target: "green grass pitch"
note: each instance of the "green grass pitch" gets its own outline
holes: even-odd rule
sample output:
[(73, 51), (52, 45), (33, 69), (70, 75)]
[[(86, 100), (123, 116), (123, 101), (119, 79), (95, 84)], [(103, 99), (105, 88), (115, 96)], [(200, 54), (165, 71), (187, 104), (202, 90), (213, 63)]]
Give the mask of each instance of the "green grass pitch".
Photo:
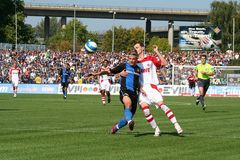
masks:
[(101, 160), (155, 160), (159, 159), (168, 160), (235, 160), (240, 159), (240, 98), (222, 98), (206, 97), (207, 110), (204, 113), (201, 108), (195, 106), (195, 97), (165, 97), (165, 103), (173, 110), (178, 121), (184, 130), (184, 137), (180, 137), (176, 135), (176, 131), (162, 111), (152, 106), (151, 110), (162, 132), (161, 137), (153, 137), (154, 132), (146, 121), (141, 110), (139, 108), (134, 118), (136, 124), (133, 132), (130, 132), (127, 126), (114, 135), (110, 135), (110, 130), (113, 124), (117, 122), (123, 115), (123, 109), (118, 96), (112, 96), (112, 102), (102, 107), (99, 96), (73, 95), (69, 95), (67, 101), (62, 100), (62, 95), (33, 95), (19, 94), (17, 98), (13, 98), (11, 94), (0, 94), (0, 159), (3, 160)]

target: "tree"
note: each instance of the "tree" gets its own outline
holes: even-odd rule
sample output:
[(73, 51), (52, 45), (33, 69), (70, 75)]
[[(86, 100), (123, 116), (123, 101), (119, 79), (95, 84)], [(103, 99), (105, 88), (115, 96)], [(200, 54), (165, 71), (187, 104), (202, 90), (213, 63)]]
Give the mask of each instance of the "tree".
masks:
[[(133, 45), (137, 42), (142, 42), (143, 40), (144, 30), (139, 27), (132, 28), (130, 29), (126, 29), (121, 26), (119, 27), (115, 27), (115, 40), (114, 49), (116, 52), (123, 51), (129, 51), (133, 50)], [(102, 49), (105, 51), (111, 51), (112, 49), (112, 30), (107, 30), (109, 31), (106, 31), (103, 37), (102, 45)]]
[(10, 29), (9, 24), (13, 25), (14, 23), (13, 18), (15, 14), (15, 4), (16, 6), (16, 11), (18, 12), (23, 10), (23, 1), (21, 0), (15, 0), (17, 1), (11, 0), (1, 0), (0, 7), (1, 14), (0, 15), (0, 41), (4, 42), (9, 40), (5, 40), (7, 39), (5, 38), (10, 36), (6, 34), (9, 33), (15, 33), (13, 32), (6, 31), (6, 29)]
[[(115, 30), (114, 50), (115, 52), (126, 51), (127, 51), (129, 47), (130, 34), (129, 30), (126, 29), (121, 26), (117, 27), (115, 27), (114, 32)], [(102, 50), (105, 51), (111, 51), (112, 49), (112, 30), (108, 30), (104, 35), (103, 37), (102, 44)]]
[(128, 47), (129, 49), (128, 45), (129, 45), (130, 36), (129, 36), (130, 34), (129, 30), (126, 29), (121, 26), (115, 29), (115, 51), (117, 52), (124, 51), (128, 51)]
[(153, 45), (157, 45), (159, 48), (159, 50), (164, 51), (170, 51), (170, 45), (168, 43), (168, 39), (164, 38), (160, 38), (155, 36), (151, 38), (148, 45), (147, 46), (147, 51), (148, 51), (152, 52), (153, 50)]
[[(63, 50), (61, 49), (68, 50), (72, 50), (73, 46), (73, 42), (74, 26), (74, 20), (71, 20), (67, 25), (54, 35), (50, 38), (49, 38), (48, 42), (49, 48), (59, 50)], [(88, 27), (84, 25), (79, 20), (75, 20), (75, 24), (76, 46), (76, 50), (80, 50), (86, 42), (87, 41), (89, 37), (93, 37), (94, 34), (93, 33), (89, 34), (86, 28)]]
[(23, 7), (24, 3), (23, 0), (2, 0), (0, 4), (0, 8), (1, 12), (0, 17), (0, 41), (3, 42), (14, 43), (15, 41), (16, 32), (15, 29), (15, 8), (16, 6), (17, 20), (18, 42), (22, 43), (35, 42), (34, 34), (33, 29), (30, 25), (27, 25), (23, 22), (25, 21), (25, 17), (23, 13), (24, 8)]
[(144, 30), (142, 28), (138, 27), (133, 27), (135, 28), (131, 28), (129, 32), (130, 32), (130, 36), (129, 34), (130, 38), (128, 48), (127, 50), (130, 51), (133, 49), (133, 45), (137, 43), (138, 42), (143, 42), (144, 40)]
[(111, 51), (112, 49), (111, 45), (112, 47), (112, 30), (109, 30), (105, 32), (103, 36), (102, 43), (102, 50), (105, 51)]
[(211, 11), (209, 15), (209, 19), (212, 25), (217, 26), (221, 29), (222, 33), (222, 50), (227, 50), (228, 48), (228, 44), (231, 43), (232, 43), (233, 27), (233, 18), (235, 17), (236, 22), (235, 31), (235, 38), (236, 49), (240, 49), (240, 45), (239, 47), (240, 41), (240, 15), (239, 4), (235, 1), (223, 2), (225, 1), (214, 1), (211, 5)]

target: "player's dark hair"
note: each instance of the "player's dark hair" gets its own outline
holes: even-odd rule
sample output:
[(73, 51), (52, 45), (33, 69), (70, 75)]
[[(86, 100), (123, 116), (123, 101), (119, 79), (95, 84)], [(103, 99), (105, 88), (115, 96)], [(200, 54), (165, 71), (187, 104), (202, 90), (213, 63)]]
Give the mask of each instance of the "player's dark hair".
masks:
[(110, 62), (106, 59), (104, 59), (103, 62), (105, 62), (109, 63)]
[(201, 57), (205, 57), (205, 59), (207, 59), (207, 55), (206, 54), (202, 54)]
[(135, 52), (130, 52), (130, 54), (128, 54), (134, 56), (138, 58), (138, 54)]
[(135, 44), (138, 44), (142, 47), (144, 47), (144, 44), (142, 42), (138, 42)]

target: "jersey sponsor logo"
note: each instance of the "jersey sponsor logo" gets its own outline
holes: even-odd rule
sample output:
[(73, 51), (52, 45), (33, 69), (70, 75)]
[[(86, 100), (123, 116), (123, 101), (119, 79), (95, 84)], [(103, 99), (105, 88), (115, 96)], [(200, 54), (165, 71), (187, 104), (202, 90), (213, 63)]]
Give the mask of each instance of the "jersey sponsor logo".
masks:
[(150, 72), (150, 68), (143, 68), (145, 69), (141, 69), (141, 73), (145, 73)]
[(133, 72), (128, 70), (125, 72), (132, 74), (139, 76), (140, 76), (140, 74), (136, 72)]

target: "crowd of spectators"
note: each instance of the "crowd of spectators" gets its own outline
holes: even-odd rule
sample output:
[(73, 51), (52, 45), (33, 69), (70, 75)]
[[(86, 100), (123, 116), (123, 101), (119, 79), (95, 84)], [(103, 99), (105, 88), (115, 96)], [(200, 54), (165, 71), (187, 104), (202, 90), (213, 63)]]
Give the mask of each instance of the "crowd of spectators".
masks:
[[(88, 77), (87, 75), (91, 72), (95, 72), (100, 68), (103, 61), (105, 59), (109, 60), (110, 64), (110, 67), (114, 67), (120, 63), (126, 61), (126, 57), (127, 53), (123, 52), (118, 53), (104, 52), (97, 52), (93, 54), (85, 54), (84, 52), (80, 52), (72, 53), (71, 51), (61, 52), (57, 52), (48, 50), (44, 52), (35, 50), (33, 51), (29, 50), (23, 51), (0, 50), (0, 83), (10, 83), (9, 76), (9, 71), (15, 61), (18, 63), (18, 66), (21, 70), (21, 83), (34, 83), (51, 84), (58, 83), (58, 74), (59, 70), (64, 63), (69, 63), (71, 67), (72, 74), (72, 83), (83, 84), (89, 84), (98, 83), (96, 77)], [(160, 82), (162, 84), (172, 84), (172, 77), (173, 65), (177, 65), (182, 66), (187, 65), (194, 66), (200, 62), (200, 56), (203, 52), (184, 51), (182, 52), (166, 52), (162, 53), (165, 57), (168, 62), (167, 66), (158, 71)], [(218, 52), (207, 52), (208, 60), (211, 65), (218, 66), (227, 66), (230, 61), (234, 59), (240, 59), (239, 53), (225, 52), (227, 53)], [(117, 84), (119, 80), (119, 76), (115, 76), (117, 77), (113, 77), (113, 82)], [(175, 76), (180, 76), (179, 71), (175, 71), (177, 75)]]

